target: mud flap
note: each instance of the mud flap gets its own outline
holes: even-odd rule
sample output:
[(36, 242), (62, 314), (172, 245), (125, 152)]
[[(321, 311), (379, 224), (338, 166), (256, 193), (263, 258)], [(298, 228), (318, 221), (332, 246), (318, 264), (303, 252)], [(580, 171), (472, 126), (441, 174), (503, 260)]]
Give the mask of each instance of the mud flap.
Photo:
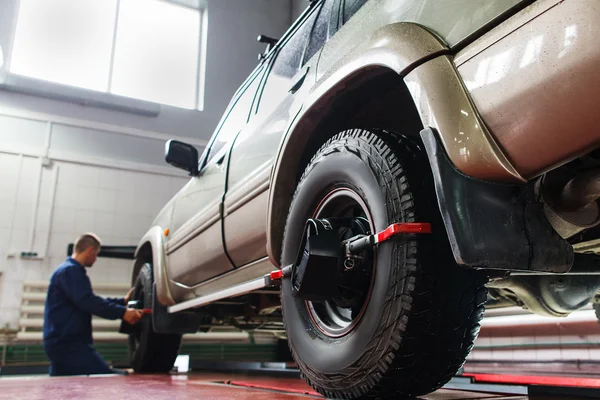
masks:
[(156, 333), (173, 334), (189, 334), (198, 332), (200, 326), (204, 318), (204, 316), (200, 313), (185, 311), (172, 314), (168, 314), (168, 307), (163, 305), (158, 302), (156, 294), (156, 287), (153, 283), (153, 291), (152, 320), (153, 328)]
[(564, 273), (569, 271), (573, 263), (574, 255), (572, 246), (558, 235), (547, 220), (543, 211), (543, 206), (534, 192), (533, 184), (501, 184), (482, 181), (467, 176), (458, 171), (450, 161), (443, 147), (437, 140), (437, 132), (431, 127), (420, 132), (433, 173), (438, 203), (455, 259), (458, 264), (468, 267), (517, 271), (532, 271)]

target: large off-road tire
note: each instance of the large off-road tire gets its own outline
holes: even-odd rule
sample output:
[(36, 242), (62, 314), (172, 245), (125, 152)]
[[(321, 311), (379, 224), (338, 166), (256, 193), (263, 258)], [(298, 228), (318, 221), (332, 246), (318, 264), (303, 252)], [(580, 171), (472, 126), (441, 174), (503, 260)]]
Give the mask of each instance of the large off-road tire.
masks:
[[(146, 373), (163, 373), (171, 370), (177, 357), (182, 338), (181, 334), (159, 334), (153, 331), (151, 316), (146, 314), (142, 319), (134, 328), (134, 332), (129, 335), (129, 352), (131, 365), (135, 372)], [(153, 270), (151, 264), (145, 263), (140, 270), (134, 285), (133, 299), (141, 301), (145, 308), (152, 308), (152, 298)]]
[(337, 134), (321, 147), (306, 168), (297, 188), (289, 213), (282, 248), (282, 266), (294, 263), (307, 217), (335, 217), (347, 212), (336, 208), (353, 207), (354, 217), (362, 212), (374, 231), (380, 231), (395, 222), (431, 222), (434, 234), (420, 237), (404, 237), (381, 244), (365, 258), (368, 264), (361, 271), (366, 274), (361, 289), (366, 295), (348, 309), (341, 308), (337, 299), (329, 303), (310, 303), (293, 296), (290, 281), (285, 279), (282, 288), (282, 308), (290, 349), (305, 379), (318, 392), (330, 398), (397, 398), (404, 395), (420, 395), (434, 391), (447, 383), (463, 364), (477, 337), (486, 299), (486, 278), (475, 271), (460, 268), (455, 264), (436, 203), (430, 168), (425, 154), (416, 142), (390, 132), (378, 131), (352, 130)]

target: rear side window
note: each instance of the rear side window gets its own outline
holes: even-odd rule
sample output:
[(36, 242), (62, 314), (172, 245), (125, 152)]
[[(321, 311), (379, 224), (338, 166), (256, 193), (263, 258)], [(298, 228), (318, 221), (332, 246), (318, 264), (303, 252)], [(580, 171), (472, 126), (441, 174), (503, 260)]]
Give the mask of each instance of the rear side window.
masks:
[(343, 0), (344, 3), (343, 8), (343, 21), (344, 25), (368, 0)]
[(277, 56), (272, 68), (270, 75), (276, 75), (288, 78), (293, 77), (299, 68), (303, 53), (316, 17), (316, 13), (313, 12), (312, 14), (292, 36), (282, 48)]
[(304, 59), (304, 63), (308, 62), (323, 46), (331, 36), (329, 29), (333, 5), (338, 0), (326, 0), (320, 10), (311, 34), (309, 44)]
[(239, 96), (230, 110), (227, 114), (223, 123), (219, 129), (217, 135), (212, 144), (207, 160), (208, 161), (214, 157), (224, 146), (232, 140), (235, 136), (246, 124), (248, 120), (253, 102), (262, 74), (255, 74), (254, 79), (247, 87), (243, 93)]
[(297, 73), (301, 66), (301, 61), (314, 23), (318, 12), (313, 12), (294, 33), (284, 45), (276, 56), (263, 91), (259, 107), (259, 112), (266, 110), (271, 111), (278, 105), (282, 98), (290, 89), (291, 79)]
[(335, 0), (331, 12), (328, 33), (331, 38), (344, 24), (348, 22), (351, 18), (368, 0)]

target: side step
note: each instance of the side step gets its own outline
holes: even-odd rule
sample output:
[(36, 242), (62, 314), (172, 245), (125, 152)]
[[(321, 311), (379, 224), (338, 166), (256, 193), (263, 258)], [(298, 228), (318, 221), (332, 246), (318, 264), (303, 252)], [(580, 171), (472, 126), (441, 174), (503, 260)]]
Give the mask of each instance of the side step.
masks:
[(240, 296), (251, 292), (260, 289), (273, 286), (284, 276), (291, 274), (291, 266), (282, 269), (274, 271), (259, 278), (225, 289), (216, 292), (211, 294), (193, 299), (168, 307), (168, 313), (176, 313), (184, 310), (203, 306), (213, 302), (227, 298)]

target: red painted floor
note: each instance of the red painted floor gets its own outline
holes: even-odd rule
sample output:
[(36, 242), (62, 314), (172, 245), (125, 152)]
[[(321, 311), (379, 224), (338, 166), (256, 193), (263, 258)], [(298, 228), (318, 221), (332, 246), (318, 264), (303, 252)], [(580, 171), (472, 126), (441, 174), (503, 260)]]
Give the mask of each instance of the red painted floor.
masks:
[(229, 384), (235, 386), (277, 391), (295, 394), (302, 394), (322, 397), (319, 393), (311, 389), (303, 380), (287, 378), (263, 378), (257, 377), (253, 379), (249, 377), (241, 377), (230, 381)]
[(593, 378), (575, 377), (540, 376), (534, 375), (482, 374), (471, 374), (467, 373), (462, 376), (473, 377), (477, 383), (496, 383), (520, 385), (537, 385), (550, 386), (573, 387), (600, 389), (600, 379)]
[[(134, 400), (215, 400), (219, 399), (256, 400), (258, 390), (254, 389), (223, 384), (217, 384), (213, 382), (230, 380), (228, 376), (218, 375), (181, 376), (147, 375), (133, 375), (129, 376), (63, 377), (58, 378), (40, 377), (14, 378), (0, 378), (0, 399), (21, 400), (115, 400), (119, 399)], [(308, 396), (261, 390), (260, 399), (285, 400), (306, 399)]]
[[(322, 399), (322, 397), (315, 394), (302, 380), (290, 378), (274, 378), (252, 375), (203, 373), (205, 374), (179, 375), (141, 375), (50, 378), (46, 376), (6, 378), (0, 378), (0, 399), (15, 400), (190, 400), (219, 400), (223, 399), (242, 400), (277, 400)], [(464, 400), (468, 399), (511, 400), (528, 400), (523, 396), (512, 396), (450, 390), (441, 390), (433, 394), (420, 397), (421, 400)]]

